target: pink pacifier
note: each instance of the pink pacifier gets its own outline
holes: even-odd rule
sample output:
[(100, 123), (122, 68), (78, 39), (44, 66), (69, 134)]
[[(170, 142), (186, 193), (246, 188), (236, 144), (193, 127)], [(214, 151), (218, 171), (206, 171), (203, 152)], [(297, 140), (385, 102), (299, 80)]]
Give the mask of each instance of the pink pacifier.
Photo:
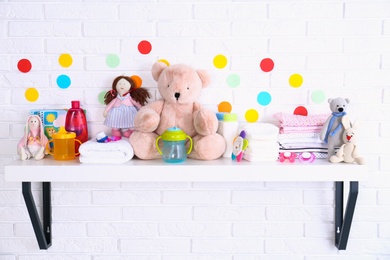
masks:
[(300, 153), (298, 158), (300, 162), (308, 163), (312, 163), (315, 159), (316, 158), (314, 154), (315, 153), (306, 152), (302, 152), (304, 153)]
[(283, 161), (287, 160), (292, 163), (296, 162), (295, 161), (295, 158), (297, 158), (297, 154), (296, 153), (288, 152), (284, 152), (279, 154), (279, 161), (281, 162), (285, 162)]

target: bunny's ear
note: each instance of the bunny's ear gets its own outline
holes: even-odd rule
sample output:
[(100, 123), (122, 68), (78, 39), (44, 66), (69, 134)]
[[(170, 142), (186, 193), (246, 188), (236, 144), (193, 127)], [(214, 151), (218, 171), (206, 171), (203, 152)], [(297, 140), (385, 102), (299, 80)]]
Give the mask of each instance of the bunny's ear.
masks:
[(351, 128), (351, 125), (348, 117), (347, 116), (343, 116), (341, 120), (342, 124), (344, 128), (344, 129), (348, 129)]
[(359, 121), (356, 121), (352, 124), (352, 128), (357, 129), (360, 127), (360, 122)]

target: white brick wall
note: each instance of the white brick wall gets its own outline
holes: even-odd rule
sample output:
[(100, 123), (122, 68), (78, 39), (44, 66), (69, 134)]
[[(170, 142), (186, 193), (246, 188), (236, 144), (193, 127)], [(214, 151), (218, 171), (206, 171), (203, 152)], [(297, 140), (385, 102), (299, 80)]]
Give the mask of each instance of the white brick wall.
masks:
[[(352, 98), (351, 116), (363, 122), (362, 144), (370, 169), (381, 177), (362, 183), (347, 250), (340, 252), (334, 247), (334, 200), (332, 183), (223, 183), (142, 183), (52, 183), (53, 245), (47, 252), (39, 251), (18, 183), (5, 183), (4, 168), (0, 166), (0, 260), (75, 260), (272, 260), (323, 260), (328, 259), (381, 260), (390, 259), (390, 118), (390, 2), (381, 0), (289, 1), (174, 1), (17, 1), (0, 1), (0, 135), (0, 165), (4, 166), (16, 157), (16, 145), (23, 134), (24, 121), (30, 108), (68, 108), (71, 100), (79, 99), (87, 110), (91, 136), (102, 129), (102, 112), (104, 108), (97, 100), (98, 93), (109, 90), (114, 77), (121, 74), (139, 74), (154, 97), (158, 96), (150, 71), (152, 63), (161, 57), (173, 63), (185, 63), (208, 70), (212, 77), (212, 84), (202, 95), (201, 101), (213, 110), (220, 101), (229, 100), (242, 121), (245, 110), (254, 107), (260, 112), (260, 121), (266, 121), (276, 112), (288, 112), (303, 104), (313, 113), (329, 111), (326, 102), (316, 105), (310, 98), (311, 92), (320, 89), (329, 97), (342, 96)], [(260, 107), (254, 99), (261, 88), (272, 93), (272, 103), (266, 107)], [(297, 90), (288, 86), (288, 76), (300, 72), (305, 83)], [(274, 59), (275, 67), (271, 73), (262, 73), (259, 68), (260, 60), (268, 57)], [(72, 80), (71, 88), (64, 90), (57, 88), (56, 77), (66, 73)], [(228, 59), (228, 67), (218, 70), (211, 63), (216, 54), (224, 54)], [(39, 100), (31, 104), (23, 97), (27, 87), (39, 89)], [(58, 64), (58, 56), (67, 52), (73, 56), (73, 65), (65, 69)], [(225, 77), (233, 73), (240, 75), (241, 83), (237, 89), (228, 88)], [(22, 58), (28, 58), (34, 67), (27, 73), (19, 73), (16, 64)], [(151, 41), (153, 49), (149, 55), (141, 55), (136, 46), (142, 40)], [(106, 54), (118, 54), (121, 62), (117, 68), (107, 68)], [(34, 183), (33, 192), (40, 208), (40, 187)]]

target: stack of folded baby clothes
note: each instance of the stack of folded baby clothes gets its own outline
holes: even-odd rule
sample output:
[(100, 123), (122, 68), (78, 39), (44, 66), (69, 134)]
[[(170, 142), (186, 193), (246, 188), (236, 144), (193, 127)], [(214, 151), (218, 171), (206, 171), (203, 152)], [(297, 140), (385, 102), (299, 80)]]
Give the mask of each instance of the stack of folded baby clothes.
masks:
[(240, 127), (240, 129), (245, 131), (248, 142), (248, 146), (244, 152), (243, 159), (253, 162), (254, 161), (274, 161), (278, 160), (279, 153), (278, 136), (279, 129), (275, 125), (268, 123), (249, 123)]
[(323, 125), (329, 115), (327, 114), (317, 114), (304, 116), (300, 115), (288, 114), (279, 112), (279, 113), (274, 114), (274, 118), (279, 121), (279, 133), (278, 140), (280, 147), (280, 152), (296, 152), (294, 153), (311, 152), (318, 158), (326, 158), (327, 154), (327, 146), (320, 138), (320, 133)]

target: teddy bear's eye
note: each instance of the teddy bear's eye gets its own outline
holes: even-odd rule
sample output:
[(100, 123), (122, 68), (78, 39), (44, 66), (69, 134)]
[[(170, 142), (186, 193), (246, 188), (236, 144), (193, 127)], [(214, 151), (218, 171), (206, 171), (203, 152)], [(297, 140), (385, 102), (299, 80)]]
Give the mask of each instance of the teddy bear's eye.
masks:
[(167, 87), (169, 88), (169, 84)]
[(189, 90), (189, 86), (187, 86), (187, 90)]

